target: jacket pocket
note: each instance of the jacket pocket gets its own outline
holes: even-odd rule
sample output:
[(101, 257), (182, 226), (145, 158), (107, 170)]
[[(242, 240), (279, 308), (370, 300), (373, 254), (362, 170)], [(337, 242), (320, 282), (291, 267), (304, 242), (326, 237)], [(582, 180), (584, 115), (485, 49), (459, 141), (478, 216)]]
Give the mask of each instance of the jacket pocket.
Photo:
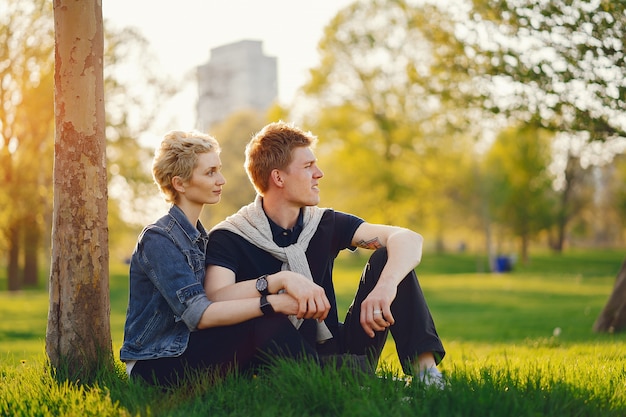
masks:
[(142, 331), (137, 337), (134, 342), (137, 347), (141, 347), (147, 342), (149, 342), (154, 334), (158, 333), (159, 326), (163, 324), (163, 318), (161, 313), (157, 310), (147, 322)]

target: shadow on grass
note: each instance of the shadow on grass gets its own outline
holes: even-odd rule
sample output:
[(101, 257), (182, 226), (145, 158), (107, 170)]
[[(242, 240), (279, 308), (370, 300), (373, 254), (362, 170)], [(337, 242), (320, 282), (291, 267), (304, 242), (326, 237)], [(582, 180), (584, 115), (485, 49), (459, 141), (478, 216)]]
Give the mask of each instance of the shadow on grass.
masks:
[(228, 375), (217, 379), (208, 374), (201, 375), (173, 390), (163, 390), (127, 380), (122, 363), (117, 362), (115, 368), (102, 371), (95, 380), (74, 382), (55, 377), (48, 367), (37, 364), (21, 368), (0, 368), (0, 415), (22, 416), (43, 415), (122, 416), (304, 416), (393, 416), (426, 415), (433, 417), (465, 416), (587, 416), (620, 417), (626, 415), (626, 393), (622, 390), (626, 380), (624, 367), (605, 373), (601, 370), (576, 369), (576, 364), (545, 366), (541, 361), (519, 361), (517, 366), (464, 364), (446, 371), (447, 386), (442, 390), (424, 385), (416, 380), (409, 383), (390, 372), (382, 372), (375, 376), (361, 374), (350, 369), (321, 368), (315, 364), (280, 361), (255, 376)]
[(345, 369), (322, 369), (310, 364), (294, 364), (290, 362), (280, 362), (268, 371), (251, 378), (232, 375), (220, 380), (199, 377), (188, 385), (166, 393), (132, 383), (124, 390), (124, 383), (111, 390), (111, 398), (133, 413), (143, 414), (147, 408), (153, 416), (179, 416), (202, 415), (222, 416), (243, 415), (268, 416), (405, 416), (410, 415), (447, 416), (511, 416), (515, 415), (552, 416), (574, 415), (581, 416), (623, 416), (626, 410), (623, 395), (617, 396), (610, 389), (621, 381), (610, 381), (603, 387), (580, 388), (554, 376), (533, 372), (521, 377), (519, 373), (508, 369), (456, 370), (447, 376), (448, 384), (443, 390), (425, 386), (417, 380), (409, 384), (389, 373), (377, 376), (359, 375)]

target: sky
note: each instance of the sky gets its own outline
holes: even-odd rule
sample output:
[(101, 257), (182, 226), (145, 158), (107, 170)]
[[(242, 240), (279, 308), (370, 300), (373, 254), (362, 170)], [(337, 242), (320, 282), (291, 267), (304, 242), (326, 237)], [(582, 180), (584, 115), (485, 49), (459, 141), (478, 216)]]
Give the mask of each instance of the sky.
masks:
[[(176, 79), (180, 79), (210, 59), (210, 49), (244, 39), (262, 40), (264, 54), (277, 57), (279, 101), (284, 105), (291, 103), (298, 88), (306, 82), (308, 69), (318, 65), (317, 43), (321, 40), (324, 28), (338, 11), (350, 4), (352, 0), (122, 0), (102, 0), (103, 18), (117, 27), (136, 27), (151, 44), (151, 52), (156, 56), (165, 72)], [(185, 87), (167, 108), (168, 114), (165, 120), (173, 119), (179, 126), (155, 126), (154, 130), (174, 128), (186, 130), (195, 127), (195, 102), (197, 95), (194, 85)], [(164, 132), (155, 131), (150, 134), (161, 136)]]

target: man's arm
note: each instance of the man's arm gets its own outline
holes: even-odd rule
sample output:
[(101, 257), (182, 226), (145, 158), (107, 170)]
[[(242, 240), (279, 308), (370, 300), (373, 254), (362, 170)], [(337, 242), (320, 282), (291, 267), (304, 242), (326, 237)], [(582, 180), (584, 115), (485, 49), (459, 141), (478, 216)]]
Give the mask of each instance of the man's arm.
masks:
[(212, 301), (216, 301), (233, 300), (252, 297), (258, 294), (253, 281), (244, 281), (235, 286), (236, 280), (235, 273), (231, 270), (224, 267), (213, 265), (209, 265), (206, 270), (204, 282), (205, 291), (208, 297)]
[(374, 331), (381, 331), (395, 322), (391, 312), (390, 307), (397, 294), (397, 287), (404, 277), (420, 263), (422, 255), (423, 237), (417, 233), (405, 228), (376, 224), (362, 223), (356, 231), (353, 237), (353, 245), (362, 248), (374, 250), (386, 246), (388, 259), (377, 284), (361, 305), (361, 314), (360, 318), (361, 324), (366, 333), (372, 337), (374, 336)]
[(362, 223), (357, 229), (352, 240), (353, 245), (361, 248), (373, 250), (386, 246), (388, 253), (388, 261), (381, 275), (381, 279), (390, 280), (396, 285), (412, 270), (421, 262), (423, 243), (423, 237), (419, 234), (408, 229), (394, 226), (366, 223)]
[[(296, 301), (298, 306), (297, 312), (291, 313), (300, 318), (324, 320), (327, 316), (330, 309), (330, 304), (322, 287), (301, 275), (290, 271), (281, 271), (267, 276), (269, 294), (276, 294), (282, 290)], [(259, 296), (256, 286), (256, 279), (237, 282), (234, 271), (227, 268), (215, 265), (208, 265), (206, 272), (204, 286), (207, 297), (212, 301), (240, 300)]]

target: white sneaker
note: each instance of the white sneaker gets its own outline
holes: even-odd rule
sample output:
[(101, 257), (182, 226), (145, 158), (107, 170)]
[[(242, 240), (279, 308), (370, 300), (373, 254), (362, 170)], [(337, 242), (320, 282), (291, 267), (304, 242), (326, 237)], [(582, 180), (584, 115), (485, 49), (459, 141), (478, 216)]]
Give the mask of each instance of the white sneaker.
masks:
[(420, 371), (419, 379), (423, 384), (427, 386), (432, 386), (442, 390), (445, 386), (445, 381), (441, 372), (437, 368), (433, 366), (433, 367)]

